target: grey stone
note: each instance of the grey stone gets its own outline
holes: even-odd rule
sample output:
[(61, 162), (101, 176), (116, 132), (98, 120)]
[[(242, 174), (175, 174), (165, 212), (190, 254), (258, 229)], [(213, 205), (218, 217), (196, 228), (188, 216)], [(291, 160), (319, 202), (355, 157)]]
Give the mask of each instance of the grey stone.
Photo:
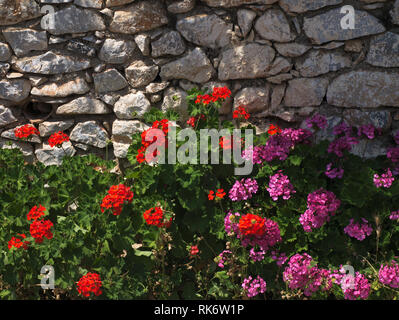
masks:
[(348, 52), (354, 52), (359, 53), (361, 52), (363, 48), (363, 44), (362, 40), (358, 39), (354, 39), (356, 40), (349, 40), (345, 42), (345, 46), (344, 50)]
[(5, 77), (7, 73), (10, 69), (10, 64), (6, 63), (1, 63), (0, 61), (0, 76), (1, 76)]
[(338, 42), (335, 41), (331, 42), (321, 46), (313, 46), (314, 49), (322, 49), (331, 50), (336, 49), (345, 45), (345, 43), (343, 42)]
[(8, 45), (5, 43), (0, 42), (0, 62), (8, 61), (11, 58), (12, 54), (10, 49)]
[(384, 32), (385, 28), (377, 18), (365, 11), (355, 10), (355, 18), (356, 20), (355, 29), (342, 29), (340, 22), (343, 16), (340, 12), (340, 8), (336, 8), (316, 16), (308, 18), (304, 17), (304, 26), (303, 24), (304, 31), (308, 38), (313, 42), (317, 44), (322, 44), (331, 41), (340, 40), (338, 41), (353, 39)]
[(170, 87), (165, 91), (162, 106), (162, 111), (166, 112), (166, 111), (171, 109), (179, 113), (180, 119), (181, 121), (185, 123), (187, 121), (188, 117), (188, 112), (187, 93), (181, 89), (179, 88)]
[(263, 15), (256, 20), (255, 25), (255, 29), (260, 36), (265, 39), (278, 42), (288, 42), (294, 40), (296, 37), (294, 33), (292, 33), (288, 21), (283, 12), (277, 9), (271, 9), (266, 11)]
[(88, 97), (81, 97), (76, 99), (75, 99), (68, 103), (63, 105), (59, 106), (56, 112), (57, 115), (66, 115), (89, 114), (107, 114), (112, 112), (102, 101)]
[(76, 78), (59, 82), (53, 82), (47, 83), (38, 87), (32, 88), (31, 93), (32, 95), (41, 96), (53, 97), (57, 98), (64, 97), (75, 94), (83, 94), (89, 92), (90, 88), (86, 82), (82, 77), (76, 77)]
[(230, 43), (232, 34), (231, 32), (232, 28), (232, 24), (228, 24), (221, 19), (216, 15), (198, 14), (198, 15), (186, 17), (179, 20), (176, 25), (176, 29), (181, 33), (186, 40), (200, 46), (203, 46), (211, 48), (218, 48), (226, 46)]
[(266, 78), (267, 81), (276, 84), (280, 84), (284, 82), (292, 79), (293, 77), (294, 76), (290, 73), (283, 73), (278, 75)]
[(274, 87), (273, 87), (272, 91), (271, 100), (270, 111), (274, 111), (278, 109), (280, 106), (284, 97), (286, 86), (285, 82), (284, 84), (278, 85)]
[(399, 25), (399, 0), (396, 0), (393, 8), (390, 12), (391, 17), (394, 24)]
[(399, 106), (399, 73), (390, 73), (378, 71), (352, 71), (341, 75), (333, 80), (328, 89), (327, 96), (327, 100), (329, 104), (342, 107), (376, 108), (382, 106)]
[(92, 46), (88, 45), (85, 43), (81, 41), (75, 40), (70, 40), (67, 45), (66, 48), (68, 50), (78, 54), (90, 57), (95, 57), (96, 55), (96, 49)]
[(4, 106), (0, 105), (0, 127), (3, 126), (11, 124), (17, 121), (17, 117), (16, 119), (12, 112), (11, 109), (7, 108)]
[(370, 42), (370, 48), (367, 55), (366, 62), (374, 66), (383, 67), (399, 67), (399, 35), (395, 33), (389, 32), (384, 33), (384, 34), (373, 37)]
[(141, 132), (142, 132), (149, 128), (147, 125), (140, 121), (136, 120), (115, 120), (112, 125), (112, 130), (113, 138), (127, 139), (127, 143), (131, 142), (131, 137), (134, 133)]
[(144, 34), (140, 34), (135, 36), (135, 41), (138, 47), (144, 56), (148, 56), (150, 53), (150, 46), (151, 40), (150, 36)]
[(24, 28), (8, 28), (2, 31), (2, 32), (6, 40), (11, 46), (16, 55), (19, 57), (23, 56), (34, 50), (46, 50), (48, 47), (46, 31), (37, 31), (32, 29)]
[(195, 0), (179, 0), (181, 1), (176, 1), (169, 5), (167, 8), (168, 11), (175, 14), (184, 13), (185, 13), (193, 9), (195, 5)]
[(253, 22), (256, 16), (256, 14), (254, 11), (246, 9), (239, 9), (237, 12), (237, 21), (242, 33), (243, 37), (246, 37), (250, 31), (252, 27)]
[(63, 158), (67, 156), (71, 157), (75, 155), (76, 151), (71, 142), (64, 142), (61, 147), (52, 147), (46, 142), (42, 144), (41, 148), (37, 148), (35, 151), (35, 154), (38, 160), (46, 166), (54, 165), (59, 166), (63, 163)]
[(166, 64), (161, 67), (160, 75), (163, 81), (171, 79), (185, 79), (193, 82), (200, 83), (207, 82), (211, 78), (214, 73), (214, 69), (210, 61), (206, 55), (201, 49), (197, 47), (193, 50), (189, 52), (179, 59)]
[(283, 72), (284, 73), (289, 72), (292, 68), (292, 64), (286, 59), (282, 57), (277, 57), (273, 62), (271, 67), (267, 74), (267, 76), (273, 76)]
[(40, 136), (43, 137), (47, 137), (57, 132), (66, 130), (73, 126), (74, 122), (74, 120), (65, 120), (61, 121), (45, 121), (39, 124), (39, 128)]
[(142, 118), (145, 113), (150, 110), (151, 104), (145, 96), (143, 92), (140, 91), (136, 93), (131, 93), (127, 95), (123, 96), (115, 103), (114, 108), (114, 112), (119, 119), (126, 119), (126, 120), (138, 118)]
[(387, 130), (391, 127), (392, 119), (391, 115), (389, 111), (374, 111), (368, 112), (355, 109), (347, 109), (349, 110), (344, 110), (343, 115), (344, 118), (347, 123), (352, 126), (359, 126), (371, 124), (377, 128), (382, 128), (383, 130)]
[(289, 81), (285, 96), (284, 103), (285, 106), (293, 107), (297, 107), (316, 106), (320, 105), (326, 93), (327, 88), (329, 81), (323, 78), (297, 78)]
[(130, 85), (134, 88), (145, 86), (152, 82), (156, 78), (158, 74), (159, 68), (157, 65), (150, 65), (141, 60), (137, 60), (127, 67), (125, 70), (126, 77)]
[(295, 64), (296, 70), (298, 70), (302, 77), (313, 77), (331, 72), (334, 72), (344, 68), (350, 67), (352, 64), (351, 58), (339, 52), (328, 52), (317, 50), (312, 50), (304, 57), (297, 60)]
[(159, 57), (165, 55), (179, 55), (183, 54), (186, 48), (185, 44), (180, 34), (176, 31), (171, 31), (166, 33), (160, 38), (158, 40), (151, 43), (152, 49), (152, 57)]
[(136, 46), (135, 42), (127, 40), (106, 39), (100, 51), (99, 56), (100, 59), (108, 63), (115, 64), (122, 64), (126, 62), (135, 50)]
[(318, 10), (318, 9), (331, 5), (335, 5), (339, 4), (343, 2), (343, 0), (288, 0), (279, 0), (279, 4), (286, 12), (293, 13), (304, 13), (308, 11)]
[(110, 69), (101, 73), (93, 74), (94, 83), (96, 92), (102, 93), (106, 92), (117, 91), (122, 89), (128, 86), (128, 84), (125, 78), (115, 69)]
[(289, 57), (297, 57), (302, 55), (308, 51), (311, 47), (312, 46), (295, 43), (275, 43), (274, 46), (279, 53), (284, 56)]
[(223, 52), (218, 71), (219, 79), (223, 81), (233, 79), (249, 79), (262, 78), (266, 76), (272, 65), (273, 60), (275, 56), (275, 50), (269, 46), (252, 43), (249, 44), (238, 46)]
[(136, 0), (106, 0), (106, 7), (120, 6), (123, 5), (131, 3), (135, 1)]
[(82, 33), (92, 31), (105, 30), (106, 28), (103, 20), (100, 14), (94, 11), (87, 9), (81, 9), (72, 5), (60, 10), (55, 12), (52, 16), (54, 20), (50, 23), (46, 25), (44, 29), (50, 33), (54, 35), (58, 35), (72, 33)]
[(74, 4), (82, 7), (89, 8), (101, 9), (103, 4), (103, 0), (74, 0)]
[(19, 149), (25, 158), (27, 157), (30, 158), (33, 156), (33, 148), (31, 144), (27, 143), (20, 142), (7, 140), (2, 138), (0, 138), (0, 149)]
[(17, 60), (13, 65), (14, 69), (20, 72), (25, 73), (32, 73), (54, 75), (52, 74), (70, 73), (90, 68), (90, 60), (88, 59), (78, 57), (71, 55), (62, 54), (51, 51), (46, 52), (46, 53), (36, 56), (22, 58)]
[(363, 157), (367, 159), (371, 158), (375, 158), (379, 156), (386, 156), (389, 143), (389, 138), (385, 136), (383, 137), (377, 137), (372, 140), (367, 139), (363, 139), (357, 144), (353, 146), (350, 152), (351, 153), (358, 156)]
[(168, 87), (170, 83), (171, 82), (162, 82), (158, 83), (152, 83), (146, 86), (146, 93), (154, 94), (155, 93), (162, 91)]
[(235, 95), (234, 100), (234, 109), (238, 108), (239, 106), (243, 106), (247, 109), (249, 113), (254, 113), (263, 111), (267, 110), (270, 106), (270, 88), (267, 84), (265, 87), (248, 87), (241, 90)]
[(152, 0), (148, 0), (144, 1), (140, 1), (132, 4), (119, 10), (115, 11), (113, 18), (109, 27), (109, 31), (118, 33), (133, 34), (144, 31), (148, 31), (159, 27), (168, 23), (166, 12), (161, 2)]
[(39, 5), (35, 1), (29, 0), (0, 0), (0, 25), (11, 25), (16, 24), (20, 22), (33, 19), (41, 16), (40, 9)]
[(105, 148), (107, 144), (108, 135), (105, 129), (101, 127), (94, 121), (85, 121), (87, 122), (78, 123), (72, 130), (70, 136), (70, 140), (85, 144), (99, 148)]
[(130, 144), (128, 143), (123, 143), (115, 141), (113, 141), (113, 151), (116, 158), (122, 158), (122, 159), (127, 157), (128, 150), (130, 146)]
[(208, 6), (215, 7), (222, 7), (227, 8), (240, 6), (246, 4), (272, 4), (278, 1), (279, 0), (203, 0)]
[(20, 102), (24, 100), (29, 96), (29, 92), (31, 88), (31, 85), (29, 81), (24, 79), (16, 79), (14, 80), (0, 80), (0, 99), (8, 100), (14, 102)]
[(29, 79), (33, 87), (34, 86), (38, 86), (42, 84), (43, 84), (49, 80), (45, 77), (37, 76), (29, 76)]

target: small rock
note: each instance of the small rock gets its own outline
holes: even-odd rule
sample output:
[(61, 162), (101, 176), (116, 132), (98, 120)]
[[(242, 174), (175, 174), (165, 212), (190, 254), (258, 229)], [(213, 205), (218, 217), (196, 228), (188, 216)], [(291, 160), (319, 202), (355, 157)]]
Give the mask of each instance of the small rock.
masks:
[(70, 136), (70, 140), (74, 141), (93, 146), (99, 148), (105, 148), (107, 144), (108, 135), (105, 129), (101, 127), (94, 121), (87, 121), (85, 122), (79, 123), (75, 126), (71, 132)]
[(119, 119), (126, 119), (126, 120), (138, 118), (142, 118), (145, 113), (150, 110), (151, 105), (147, 98), (145, 97), (144, 93), (140, 91), (136, 93), (131, 93), (127, 95), (121, 97), (115, 104), (114, 108), (114, 112)]
[(77, 94), (84, 94), (91, 90), (86, 81), (81, 77), (77, 77), (74, 79), (68, 80), (61, 82), (52, 82), (36, 87), (32, 88), (31, 93), (33, 95), (40, 96), (57, 97), (66, 97), (70, 95)]
[(7, 108), (4, 106), (0, 105), (0, 127), (3, 126), (11, 124), (17, 121), (17, 117), (16, 119), (12, 112), (11, 109)]
[(285, 96), (284, 103), (285, 106), (294, 107), (319, 106), (321, 103), (326, 93), (327, 87), (329, 82), (328, 79), (320, 78), (297, 78), (289, 81)]
[(106, 0), (106, 7), (120, 6), (123, 5), (131, 3), (135, 1), (136, 0)]
[(318, 10), (318, 9), (331, 5), (335, 5), (339, 4), (343, 2), (343, 0), (311, 0), (313, 1), (305, 0), (280, 0), (279, 4), (283, 9), (285, 11), (292, 14), (303, 13), (310, 11)]
[(100, 59), (108, 63), (115, 64), (122, 64), (126, 62), (135, 50), (136, 46), (134, 42), (126, 40), (106, 39), (100, 51), (99, 56)]
[(37, 31), (32, 29), (24, 28), (8, 28), (2, 31), (2, 32), (6, 40), (11, 46), (16, 55), (19, 57), (23, 56), (34, 50), (47, 50), (48, 46), (47, 39), (47, 35), (45, 31)]
[(12, 54), (10, 49), (8, 45), (5, 43), (0, 42), (0, 62), (8, 61), (11, 58)]
[(255, 23), (255, 29), (262, 38), (273, 41), (280, 42), (288, 42), (293, 40), (297, 37), (290, 31), (290, 26), (283, 12), (277, 9), (270, 9), (265, 12)]
[(396, 0), (393, 8), (390, 12), (390, 13), (392, 19), (392, 23), (398, 25), (399, 25), (399, 0)]
[(47, 137), (55, 133), (60, 131), (64, 131), (70, 128), (74, 124), (74, 120), (65, 120), (63, 121), (46, 121), (39, 124), (39, 128), (40, 136), (43, 137)]
[(17, 0), (19, 1), (11, 0), (0, 0), (0, 25), (11, 25), (16, 24), (20, 22), (33, 19), (41, 16), (40, 7), (35, 1), (29, 0)]
[(88, 97), (81, 97), (76, 99), (75, 99), (68, 103), (63, 105), (59, 106), (56, 112), (57, 115), (66, 115), (89, 114), (107, 114), (112, 112), (102, 101)]
[(89, 8), (101, 9), (103, 4), (103, 0), (74, 0), (74, 4), (82, 7)]
[(8, 100), (14, 102), (20, 102), (26, 99), (29, 95), (30, 89), (31, 89), (31, 85), (29, 81), (25, 79), (16, 79), (14, 80), (0, 80), (0, 99)]
[(344, 50), (348, 52), (353, 52), (358, 53), (362, 51), (363, 47), (363, 45), (362, 40), (356, 39), (354, 40), (349, 40), (345, 42), (345, 46)]
[(128, 86), (128, 84), (125, 78), (115, 69), (110, 69), (101, 73), (93, 74), (94, 83), (96, 92), (102, 93), (106, 92), (117, 91), (122, 89)]
[(279, 53), (280, 54), (287, 57), (297, 57), (302, 55), (312, 48), (310, 47), (312, 46), (295, 43), (275, 43), (274, 45), (276, 49)]
[(35, 151), (35, 154), (38, 160), (46, 166), (54, 165), (59, 166), (61, 165), (65, 156), (71, 157), (75, 155), (76, 151), (71, 142), (64, 142), (61, 147), (51, 147), (47, 142), (42, 144), (41, 148), (37, 148)]
[(140, 35), (136, 35), (134, 39), (135, 39), (136, 44), (144, 56), (148, 56), (150, 53), (150, 46), (151, 40), (150, 36), (142, 34), (138, 34)]
[(264, 111), (268, 109), (270, 105), (269, 98), (270, 100), (270, 88), (268, 85), (265, 87), (248, 87), (241, 90), (235, 95), (234, 100), (234, 109), (238, 108), (239, 106), (243, 106), (247, 109), (249, 113), (254, 113)]
[(239, 9), (237, 12), (237, 21), (242, 33), (243, 37), (245, 38), (251, 30), (253, 22), (256, 16), (256, 14), (254, 11), (246, 9)]
[(125, 70), (126, 77), (130, 85), (134, 88), (145, 86), (152, 82), (156, 78), (158, 74), (159, 68), (157, 65), (149, 65), (145, 63), (145, 62), (141, 60), (137, 60), (127, 67)]
[(174, 13), (174, 14), (185, 13), (193, 9), (195, 5), (195, 0), (179, 0), (181, 1), (176, 1), (168, 6), (167, 9), (169, 12)]
[(374, 66), (381, 67), (399, 67), (399, 35), (395, 33), (389, 32), (384, 33), (384, 34), (373, 37), (370, 42), (370, 48), (367, 55), (366, 62)]
[(179, 55), (183, 54), (186, 48), (183, 39), (177, 31), (171, 31), (166, 33), (158, 40), (151, 43), (152, 49), (152, 57), (159, 57), (165, 55)]
[(155, 93), (162, 91), (168, 87), (170, 83), (171, 82), (162, 82), (158, 83), (152, 83), (146, 86), (146, 93), (154, 94)]
[(187, 93), (181, 89), (179, 88), (170, 87), (165, 91), (164, 95), (164, 99), (162, 105), (162, 111), (165, 112), (171, 109), (175, 111), (180, 114), (180, 119), (182, 122), (186, 122), (188, 118), (188, 112)]

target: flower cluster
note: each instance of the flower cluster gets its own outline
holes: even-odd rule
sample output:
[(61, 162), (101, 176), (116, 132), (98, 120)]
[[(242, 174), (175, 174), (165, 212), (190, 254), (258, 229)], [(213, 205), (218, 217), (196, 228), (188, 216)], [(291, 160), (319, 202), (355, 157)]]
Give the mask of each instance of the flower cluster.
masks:
[(399, 210), (391, 212), (391, 216), (390, 214), (389, 219), (394, 220), (399, 220)]
[(193, 128), (195, 128), (196, 124), (201, 120), (205, 120), (206, 119), (205, 115), (201, 114), (199, 115), (194, 117), (190, 117), (187, 121), (186, 123), (192, 127)]
[(243, 119), (248, 120), (250, 117), (250, 115), (244, 107), (240, 106), (238, 108), (234, 110), (233, 114), (233, 118), (236, 119)]
[(332, 168), (332, 163), (328, 163), (326, 167), (325, 175), (331, 179), (333, 179), (337, 178), (341, 179), (343, 178), (344, 170), (345, 169), (339, 168)]
[(227, 255), (231, 255), (232, 253), (233, 252), (229, 250), (225, 250), (221, 252), (215, 260), (220, 268), (224, 268), (226, 263), (226, 259), (227, 260), (229, 259), (225, 256)]
[(282, 132), (281, 128), (278, 126), (273, 125), (275, 124), (270, 124), (269, 127), (268, 131), (267, 131), (269, 135), (274, 135)]
[(352, 133), (352, 127), (347, 124), (347, 123), (343, 121), (344, 122), (342, 122), (334, 127), (333, 130), (333, 134), (335, 135), (339, 135), (343, 134), (346, 136), (350, 136)]
[(86, 297), (89, 297), (92, 292), (96, 296), (98, 296), (102, 294), (101, 288), (102, 284), (99, 274), (89, 272), (84, 276), (80, 278), (80, 279), (77, 283), (77, 287), (79, 294), (81, 294)]
[(207, 94), (203, 95), (198, 95), (196, 100), (195, 103), (197, 104), (202, 103), (206, 105), (210, 104), (209, 103), (218, 101), (220, 99), (224, 99), (228, 98), (231, 94), (231, 91), (226, 87), (214, 87), (213, 91), (211, 95)]
[(289, 289), (298, 289), (303, 291), (305, 296), (311, 296), (315, 292), (319, 290), (323, 283), (326, 283), (322, 290), (328, 290), (332, 284), (329, 278), (330, 273), (329, 270), (323, 269), (319, 269), (314, 262), (312, 257), (306, 253), (302, 255), (298, 253), (291, 257), (283, 273), (283, 280), (288, 283)]
[[(167, 147), (166, 137), (169, 130), (169, 119), (161, 119), (163, 120), (153, 122), (152, 127), (142, 132), (141, 137), (141, 147), (139, 148), (137, 156), (136, 155), (137, 162), (142, 163), (146, 161), (146, 151), (149, 146), (153, 144), (158, 147), (164, 146)], [(146, 136), (152, 134), (154, 129), (162, 130), (163, 136), (158, 141), (158, 137), (156, 136), (153, 137), (152, 141), (147, 141), (148, 137)], [(159, 150), (155, 149), (152, 155), (148, 155), (150, 163), (156, 158)]]
[(382, 263), (381, 266), (379, 270), (379, 281), (383, 284), (395, 289), (399, 288), (399, 266), (396, 261), (392, 260), (390, 264), (385, 265), (385, 267)]
[(291, 195), (291, 194), (296, 193), (293, 186), (286, 175), (282, 174), (282, 170), (279, 170), (276, 174), (270, 177), (269, 185), (267, 189), (271, 197), (274, 201), (277, 201), (279, 196), (282, 196), (283, 199), (286, 200), (290, 199)]
[(235, 234), (239, 237), (239, 231), (238, 220), (241, 215), (237, 212), (233, 214), (230, 210), (225, 217), (224, 220), (224, 224), (225, 230), (228, 235)]
[(147, 210), (143, 213), (143, 216), (147, 224), (156, 226), (159, 228), (166, 227), (166, 228), (170, 227), (170, 226), (172, 222), (172, 217), (167, 221), (164, 216), (164, 212), (162, 208), (158, 207), (154, 207)]
[(103, 199), (101, 205), (101, 212), (103, 212), (107, 209), (112, 209), (113, 215), (120, 215), (122, 211), (124, 202), (132, 202), (133, 196), (133, 192), (129, 189), (131, 188), (121, 184), (111, 186), (109, 190), (107, 195)]
[(258, 190), (258, 185), (256, 180), (255, 179), (247, 178), (248, 179), (242, 178), (244, 179), (238, 180), (236, 181), (233, 186), (230, 190), (229, 192), (229, 196), (232, 201), (239, 201), (246, 200), (252, 198), (252, 195), (256, 193)]
[(44, 211), (45, 213), (46, 208), (41, 205), (40, 204), (38, 208), (36, 205), (29, 211), (29, 212), (27, 215), (27, 220), (31, 220), (35, 221), (39, 219), (41, 217), (45, 215)]
[(24, 234), (18, 234), (19, 237), (21, 237), (21, 239), (14, 236), (8, 241), (8, 248), (10, 251), (12, 247), (18, 248), (22, 247), (25, 250), (27, 250), (30, 243), (29, 241), (23, 241), (23, 239), (26, 239), (26, 235)]
[(346, 150), (350, 151), (351, 150), (353, 145), (358, 144), (359, 142), (356, 137), (344, 136), (339, 138), (338, 138), (331, 142), (328, 147), (328, 153), (334, 153), (339, 157), (343, 157), (343, 151)]
[(38, 135), (40, 134), (38, 130), (32, 125), (28, 124), (26, 124), (22, 126), (14, 129), (14, 133), (16, 137), (20, 139), (24, 139), (28, 138), (32, 135)]
[(330, 278), (333, 279), (336, 284), (341, 286), (341, 288), (344, 294), (344, 299), (348, 300), (367, 299), (369, 295), (371, 287), (367, 279), (364, 275), (357, 272), (353, 275), (345, 273), (347, 272), (341, 267), (339, 272), (335, 270), (331, 272)]
[(48, 142), (51, 148), (52, 147), (57, 146), (57, 147), (62, 145), (64, 141), (65, 142), (68, 142), (69, 140), (69, 136), (61, 131), (60, 131), (53, 134), (49, 137)]
[(358, 223), (354, 223), (354, 219), (351, 219), (349, 225), (348, 225), (344, 228), (344, 232), (348, 235), (353, 238), (355, 238), (360, 241), (362, 241), (367, 237), (365, 236), (370, 236), (373, 230), (366, 219), (362, 218), (363, 224)]
[(312, 231), (312, 228), (320, 228), (324, 223), (329, 221), (331, 216), (335, 215), (335, 211), (339, 208), (341, 202), (336, 197), (334, 193), (321, 188), (309, 194), (307, 200), (307, 210), (300, 216), (299, 220), (303, 227), (306, 233)]
[(224, 189), (218, 189), (217, 188), (216, 193), (212, 190), (210, 190), (208, 196), (208, 200), (214, 200), (215, 198), (218, 199), (223, 199), (226, 194), (226, 192), (224, 192)]
[(244, 280), (242, 284), (242, 288), (243, 288), (248, 297), (253, 297), (266, 291), (266, 282), (258, 275), (256, 278), (252, 278), (252, 276), (250, 276)]
[(391, 160), (394, 164), (395, 163), (399, 162), (399, 146), (395, 146), (397, 147), (392, 147), (387, 149), (387, 158)]
[(360, 136), (363, 134), (369, 139), (374, 139), (377, 131), (378, 135), (382, 133), (381, 129), (377, 129), (371, 124), (367, 124), (369, 125), (365, 125), (358, 127), (358, 136)]
[(327, 121), (326, 117), (319, 114), (314, 114), (313, 117), (306, 120), (306, 124), (308, 128), (312, 128), (314, 124), (317, 128), (323, 129), (327, 127)]
[(374, 175), (373, 181), (376, 187), (379, 188), (381, 187), (390, 188), (395, 179), (392, 174), (391, 170), (388, 168), (386, 172), (381, 175), (381, 177), (377, 174)]
[(288, 259), (288, 258), (285, 253), (283, 253), (279, 254), (278, 252), (273, 250), (272, 252), (271, 250), (271, 258), (276, 261), (278, 267), (282, 267)]
[(244, 236), (262, 236), (264, 235), (266, 231), (266, 227), (265, 225), (266, 219), (256, 215), (252, 214), (246, 214), (241, 217), (239, 221), (239, 227), (240, 233)]
[(53, 238), (53, 234), (51, 231), (52, 226), (53, 228), (53, 223), (49, 220), (35, 220), (30, 226), (30, 233), (33, 238), (35, 238), (35, 242), (38, 243), (42, 243), (43, 241), (44, 236), (48, 239), (52, 239)]
[(196, 256), (199, 252), (198, 246), (194, 245), (192, 247), (191, 245), (190, 251), (190, 255), (192, 256)]
[(266, 251), (262, 249), (258, 250), (260, 251), (255, 251), (255, 248), (251, 248), (249, 254), (250, 259), (254, 261), (254, 262), (258, 261), (262, 261), (264, 258), (265, 253), (266, 255)]

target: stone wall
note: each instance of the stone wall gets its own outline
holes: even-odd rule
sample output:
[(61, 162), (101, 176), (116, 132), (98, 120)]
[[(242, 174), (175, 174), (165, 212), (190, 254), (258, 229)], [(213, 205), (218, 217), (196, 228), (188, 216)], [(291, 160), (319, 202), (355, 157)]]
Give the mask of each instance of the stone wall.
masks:
[[(366, 146), (358, 146), (357, 150), (365, 150), (368, 156), (382, 154), (392, 141), (391, 135), (399, 126), (399, 1), (371, 0), (352, 1), (336, 0), (132, 0), (0, 0), (0, 147), (9, 147), (6, 141), (13, 141), (13, 147), (21, 148), (27, 157), (34, 157), (47, 164), (58, 163), (65, 152), (71, 155), (88, 152), (113, 154), (118, 158), (125, 157), (132, 133), (146, 128), (139, 118), (153, 105), (163, 109), (175, 108), (185, 117), (185, 91), (195, 86), (203, 88), (226, 84), (234, 93), (220, 111), (224, 117), (231, 117), (232, 110), (239, 105), (246, 105), (260, 128), (279, 120), (294, 126), (303, 126), (303, 119), (315, 112), (327, 115), (331, 126), (345, 118), (352, 125), (371, 123), (383, 129), (385, 134)], [(36, 124), (42, 135), (22, 144), (15, 139), (13, 128), (28, 123)], [(60, 129), (70, 134), (71, 143), (66, 148), (54, 150), (47, 145), (47, 137)], [(340, 9), (345, 5), (351, 5), (355, 10), (355, 29), (343, 29), (340, 22), (345, 15)], [(44, 6), (51, 6), (49, 15), (41, 12)]]

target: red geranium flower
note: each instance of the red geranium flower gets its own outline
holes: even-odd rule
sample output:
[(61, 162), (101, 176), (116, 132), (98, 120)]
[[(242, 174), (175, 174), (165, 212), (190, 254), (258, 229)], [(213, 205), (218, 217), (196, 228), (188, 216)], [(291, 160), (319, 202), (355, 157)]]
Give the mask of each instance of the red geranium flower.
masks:
[(111, 186), (109, 190), (107, 195), (103, 199), (101, 205), (101, 211), (103, 212), (107, 209), (112, 209), (114, 215), (120, 215), (122, 211), (124, 202), (132, 202), (133, 197), (133, 193), (130, 188), (122, 184)]
[(226, 192), (224, 192), (224, 189), (217, 189), (216, 196), (217, 197), (221, 199), (223, 199), (223, 198), (226, 194)]
[(214, 195), (214, 191), (210, 190), (208, 195), (208, 199), (210, 200), (214, 200), (215, 196)]
[[(138, 151), (138, 153), (136, 157), (137, 162), (142, 163), (146, 161), (145, 156), (146, 151), (148, 147), (154, 143), (155, 143), (159, 146), (165, 145), (166, 148), (167, 146), (167, 142), (165, 137), (166, 137), (169, 130), (169, 120), (167, 119), (161, 119), (163, 120), (153, 122), (153, 123), (152, 127), (142, 132), (141, 136), (142, 140), (141, 142), (142, 146), (141, 147)], [(158, 141), (157, 137), (153, 137), (153, 141), (146, 141), (146, 138), (147, 134), (153, 129), (158, 129), (162, 130), (164, 134), (164, 138), (159, 141)], [(154, 151), (150, 160), (150, 163), (157, 155), (157, 150), (154, 150)]]
[(86, 297), (89, 297), (91, 293), (93, 293), (97, 296), (101, 295), (102, 293), (101, 289), (102, 283), (99, 274), (95, 273), (90, 273), (90, 272), (85, 275), (85, 276), (81, 277), (79, 281), (77, 283), (77, 287), (79, 294), (81, 294)]
[(39, 209), (37, 206), (35, 206), (31, 209), (27, 215), (27, 220), (31, 220), (35, 221), (39, 219), (40, 217), (45, 215), (44, 211), (47, 209), (41, 205), (39, 205)]
[(233, 112), (233, 117), (234, 119), (243, 118), (246, 120), (250, 118), (250, 115), (244, 107), (240, 106)]
[(50, 230), (52, 226), (53, 228), (53, 223), (49, 220), (38, 220), (33, 222), (30, 226), (30, 233), (33, 238), (35, 238), (35, 242), (38, 243), (42, 243), (44, 237), (48, 238), (46, 239), (51, 239), (53, 238), (53, 234)]
[(143, 213), (143, 216), (147, 224), (156, 226), (160, 228), (162, 227), (166, 227), (166, 228), (170, 227), (172, 221), (172, 217), (168, 220), (170, 221), (165, 221), (165, 219), (162, 208), (158, 207), (154, 207), (147, 210)]
[(199, 250), (197, 246), (196, 245), (192, 245), (194, 246), (191, 246), (190, 251), (190, 255), (193, 256), (197, 255), (199, 252)]
[(48, 142), (51, 147), (58, 146), (63, 144), (63, 142), (68, 142), (69, 140), (69, 136), (61, 131), (58, 132), (53, 134), (49, 137)]
[(279, 126), (275, 126), (272, 124), (270, 124), (269, 127), (268, 134), (273, 135), (277, 133), (281, 133), (282, 131), (280, 127)]
[(247, 214), (243, 216), (242, 216), (239, 221), (239, 227), (241, 234), (245, 235), (246, 236), (262, 236), (266, 231), (266, 227), (265, 225), (266, 219), (256, 215), (252, 214)]
[[(27, 250), (30, 243), (29, 241), (22, 241), (22, 240), (18, 238), (13, 236), (9, 241), (8, 244), (8, 248), (10, 251), (12, 247), (18, 248), (23, 247), (24, 250)], [(25, 234), (17, 234), (23, 239), (27, 238)]]
[(30, 136), (35, 134), (38, 135), (40, 134), (38, 130), (32, 125), (28, 124), (26, 124), (18, 128), (14, 129), (14, 133), (16, 137), (20, 139), (24, 139), (30, 137)]

